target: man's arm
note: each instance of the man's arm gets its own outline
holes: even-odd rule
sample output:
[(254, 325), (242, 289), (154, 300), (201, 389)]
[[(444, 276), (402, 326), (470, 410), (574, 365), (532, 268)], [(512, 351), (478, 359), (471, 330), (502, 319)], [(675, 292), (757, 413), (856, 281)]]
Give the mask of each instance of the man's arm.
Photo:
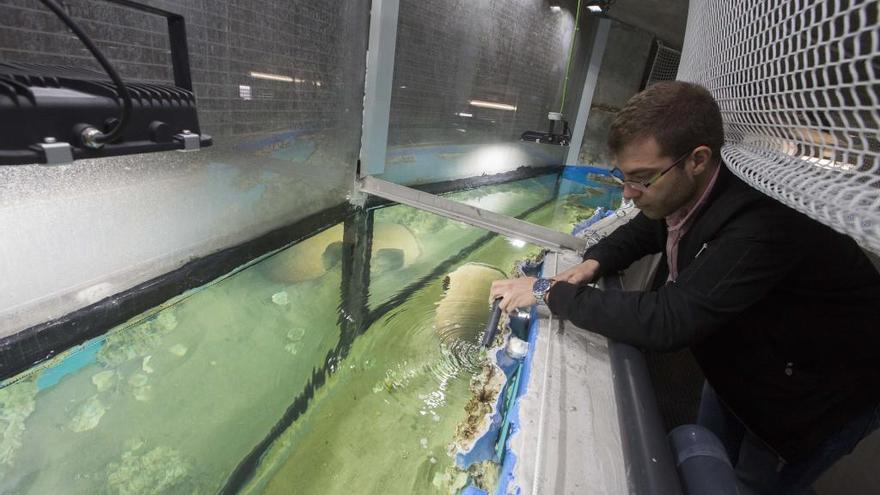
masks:
[(556, 283), (548, 295), (548, 304), (553, 313), (579, 326), (623, 342), (655, 350), (671, 350), (684, 347), (706, 336), (762, 298), (793, 269), (800, 258), (791, 242), (776, 239), (736, 238), (722, 238), (708, 244), (707, 248), (680, 274), (676, 282), (667, 284), (656, 291), (645, 292), (623, 291), (604, 291), (586, 286), (577, 286), (563, 282)]
[[(576, 283), (589, 282), (609, 273), (615, 273), (625, 268), (646, 255), (661, 252), (665, 246), (665, 230), (661, 221), (651, 220), (640, 212), (635, 218), (618, 228), (609, 235), (587, 250), (584, 255), (584, 260), (594, 260), (599, 264), (591, 272), (594, 277), (590, 280), (571, 280)], [(570, 280), (569, 278), (559, 276), (557, 280)]]

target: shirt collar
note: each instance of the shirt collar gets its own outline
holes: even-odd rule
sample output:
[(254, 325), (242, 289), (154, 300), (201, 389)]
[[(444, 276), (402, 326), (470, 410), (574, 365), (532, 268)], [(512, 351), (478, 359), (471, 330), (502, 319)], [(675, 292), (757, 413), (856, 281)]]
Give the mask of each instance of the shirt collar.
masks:
[(712, 190), (721, 169), (723, 165), (719, 164), (716, 169), (707, 186), (696, 203), (690, 208), (685, 206), (668, 215), (665, 219), (669, 231), (681, 229), (703, 205), (706, 201)]

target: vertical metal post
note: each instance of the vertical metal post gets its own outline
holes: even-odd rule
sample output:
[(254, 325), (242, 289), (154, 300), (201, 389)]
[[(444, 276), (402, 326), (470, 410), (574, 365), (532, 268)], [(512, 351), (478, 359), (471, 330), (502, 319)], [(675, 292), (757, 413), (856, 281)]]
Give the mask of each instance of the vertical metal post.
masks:
[(184, 17), (180, 14), (131, 0), (106, 0), (107, 2), (151, 14), (166, 17), (169, 36), (169, 41), (175, 85), (189, 91), (193, 91), (191, 76), (185, 22)]
[(186, 90), (193, 91), (188, 51), (186, 30), (184, 17), (177, 15), (169, 16), (167, 20), (175, 85)]
[(366, 329), (368, 312), (368, 299), (370, 280), (370, 269), (374, 218), (373, 211), (357, 208), (353, 214), (346, 217), (344, 224), (342, 254), (342, 273), (341, 302), (339, 322), (341, 333), (338, 348), (339, 352), (338, 359), (343, 359), (347, 354), (355, 338)]
[(399, 6), (399, 0), (372, 0), (369, 41), (367, 54), (363, 127), (360, 157), (361, 168), (360, 176), (380, 174), (384, 172), (387, 144), (393, 76)]
[(565, 163), (567, 165), (577, 165), (580, 150), (584, 135), (592, 101), (597, 83), (611, 22), (607, 17), (599, 20), (589, 59), (589, 65), (579, 103), (577, 115), (572, 132), (572, 137)]

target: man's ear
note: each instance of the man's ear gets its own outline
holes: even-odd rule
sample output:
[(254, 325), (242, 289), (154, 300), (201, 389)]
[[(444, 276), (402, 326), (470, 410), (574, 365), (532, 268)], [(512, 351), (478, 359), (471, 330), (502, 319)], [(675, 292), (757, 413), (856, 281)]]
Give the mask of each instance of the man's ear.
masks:
[(693, 175), (699, 175), (704, 173), (709, 169), (714, 157), (711, 148), (703, 145), (696, 148), (689, 159), (693, 162)]

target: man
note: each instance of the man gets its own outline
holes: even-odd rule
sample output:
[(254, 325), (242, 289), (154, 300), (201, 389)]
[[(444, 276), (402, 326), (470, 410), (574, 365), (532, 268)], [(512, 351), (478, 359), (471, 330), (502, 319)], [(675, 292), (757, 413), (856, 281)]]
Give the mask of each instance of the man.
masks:
[[(697, 85), (678, 81), (657, 84), (632, 98), (613, 122), (608, 143), (617, 164), (613, 172), (624, 184), (624, 197), (632, 200), (642, 212), (585, 253), (585, 261), (550, 280), (526, 278), (494, 282), (490, 298), (502, 298), (501, 307), (508, 311), (544, 300), (555, 315), (616, 340), (653, 350), (691, 349), (706, 378), (698, 422), (716, 433), (726, 446), (744, 489), (758, 493), (806, 493), (819, 475), (880, 425), (880, 276), (855, 242), (759, 193), (734, 176), (719, 159), (724, 139), (721, 114), (709, 91)], [(604, 291), (585, 285), (604, 274), (618, 272), (643, 256), (660, 252), (664, 254), (653, 290), (642, 292)]]

